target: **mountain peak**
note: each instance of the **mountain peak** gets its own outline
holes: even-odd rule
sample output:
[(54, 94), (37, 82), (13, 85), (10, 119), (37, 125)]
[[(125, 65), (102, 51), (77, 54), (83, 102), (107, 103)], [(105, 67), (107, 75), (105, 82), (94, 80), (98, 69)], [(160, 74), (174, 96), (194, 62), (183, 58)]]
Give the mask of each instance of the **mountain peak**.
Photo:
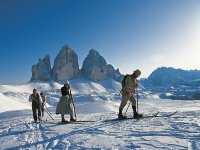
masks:
[(42, 59), (40, 58), (38, 63), (32, 66), (32, 74), (31, 81), (36, 80), (46, 81), (50, 81), (51, 79), (50, 75), (51, 69), (50, 57), (51, 56), (47, 55)]
[(79, 72), (78, 57), (74, 50), (67, 45), (64, 45), (58, 54), (55, 59), (53, 68), (52, 69), (52, 77), (55, 81), (59, 81), (68, 80), (73, 78), (77, 76)]
[(107, 78), (107, 65), (106, 61), (96, 50), (92, 49), (89, 52), (89, 53), (85, 59), (83, 63), (82, 70), (83, 75), (90, 80), (96, 81), (101, 80), (103, 80)]
[[(37, 65), (33, 65), (31, 81), (35, 80), (46, 81), (46, 79), (48, 75), (48, 80), (54, 79), (52, 80), (61, 82), (65, 80), (69, 80), (74, 78), (81, 74), (85, 76), (88, 79), (94, 81), (98, 81), (106, 79), (109, 77), (115, 80), (119, 81), (122, 75), (121, 74), (118, 68), (116, 71), (112, 65), (107, 65), (107, 63), (104, 57), (100, 55), (98, 51), (94, 49), (90, 49), (88, 54), (84, 61), (83, 62), (82, 68), (83, 69), (79, 70), (78, 59), (78, 57), (74, 50), (68, 45), (64, 45), (59, 52), (55, 58), (53, 67), (51, 70), (50, 59), (49, 55), (46, 55), (44, 59), (39, 59), (39, 61)], [(45, 71), (45, 74), (41, 72), (43, 72), (43, 70), (47, 70), (49, 71)], [(45, 79), (41, 77), (44, 75)], [(43, 65), (46, 64), (48, 65)]]
[(94, 49), (90, 49), (89, 52), (89, 54), (93, 55), (97, 54), (95, 55), (100, 55), (98, 51)]

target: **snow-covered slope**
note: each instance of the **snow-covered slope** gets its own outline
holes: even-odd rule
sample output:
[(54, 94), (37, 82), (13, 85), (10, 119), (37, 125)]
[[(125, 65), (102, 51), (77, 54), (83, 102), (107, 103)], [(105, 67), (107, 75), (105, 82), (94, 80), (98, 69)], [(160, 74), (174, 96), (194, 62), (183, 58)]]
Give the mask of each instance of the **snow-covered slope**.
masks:
[[(0, 107), (0, 112), (11, 110), (14, 110), (30, 108), (30, 104), (28, 101), (29, 96), (34, 88), (39, 92), (43, 92), (47, 98), (47, 103), (53, 106), (56, 106), (61, 94), (60, 93), (60, 89), (63, 85), (53, 81), (48, 83), (42, 82), (32, 82), (22, 85), (0, 85), (0, 101), (1, 99), (0, 104), (2, 107)], [(120, 96), (119, 92), (121, 87), (120, 83), (115, 81), (116, 80), (108, 79), (103, 81), (97, 82), (92, 82), (87, 80), (83, 78), (79, 78), (79, 79), (70, 80), (73, 96), (74, 94), (74, 100), (77, 102), (100, 101), (103, 100), (115, 100)], [(12, 106), (16, 106), (17, 107), (12, 107)], [(10, 103), (12, 104), (14, 105), (10, 105)]]
[[(97, 82), (88, 81), (87, 79), (83, 78), (80, 78), (76, 79), (70, 80), (71, 87), (75, 102), (84, 102), (105, 101), (116, 101), (121, 99), (121, 95), (120, 92), (121, 88), (121, 84), (115, 80), (111, 79), (104, 80)], [(58, 101), (59, 101), (60, 95), (61, 97), (60, 89), (63, 85), (53, 81), (50, 82), (30, 82), (26, 84), (20, 85), (0, 85), (0, 91), (1, 95), (7, 98), (15, 101), (15, 103), (20, 102), (19, 107), (22, 103), (23, 104), (30, 108), (30, 104), (28, 101), (29, 96), (34, 88), (39, 92), (43, 92), (47, 99), (47, 102), (49, 105), (56, 106)], [(153, 95), (148, 92), (149, 91), (140, 91), (140, 98), (149, 98), (154, 97), (154, 98), (158, 97), (157, 95)], [(5, 107), (2, 111), (0, 106), (0, 112), (8, 110), (17, 110), (18, 108), (5, 109)], [(0, 101), (1, 106), (2, 105), (8, 105), (5, 103), (9, 101)], [(142, 88), (142, 85), (139, 86)]]
[(22, 103), (24, 102), (17, 101), (8, 97), (1, 93), (0, 94), (0, 112), (3, 112), (11, 110), (19, 110), (26, 109), (30, 109), (30, 105), (29, 107), (30, 104), (28, 102), (26, 103)]
[[(60, 89), (62, 84), (54, 82), (45, 83), (41, 82), (33, 82), (22, 85), (0, 85), (0, 149), (154, 149), (200, 149), (200, 120), (200, 101), (164, 100), (158, 99), (158, 96), (150, 93), (144, 89), (141, 92), (142, 86), (140, 84), (139, 112), (145, 115), (153, 114), (159, 111), (161, 114), (170, 113), (178, 110), (178, 113), (174, 116), (170, 118), (151, 118), (139, 120), (113, 121), (104, 121), (108, 119), (116, 118), (121, 98), (120, 91), (121, 87), (120, 83), (110, 79), (98, 82), (91, 82), (82, 78), (70, 80), (77, 112), (77, 120), (92, 120), (97, 122), (82, 123), (63, 125), (58, 125), (58, 122), (61, 120), (60, 115), (55, 115), (55, 107), (60, 97)], [(44, 121), (40, 124), (32, 123), (33, 119), (32, 116), (31, 105), (28, 101), (28, 98), (34, 87), (40, 92), (43, 92), (47, 98), (47, 102), (53, 106), (48, 108), (53, 115), (54, 121), (45, 113)], [(132, 110), (130, 106), (126, 115), (132, 117)], [(67, 115), (64, 118), (69, 119)]]
[[(52, 120), (45, 114), (44, 120), (48, 120), (39, 124), (33, 123), (32, 115), (30, 110), (13, 111), (0, 113), (0, 149), (69, 149), (146, 149), (150, 150), (171, 149), (171, 150), (178, 149), (184, 149), (195, 150), (200, 149), (200, 110), (199, 112), (200, 105), (199, 101), (189, 101), (163, 100), (154, 99), (150, 100), (140, 100), (139, 109), (142, 114), (152, 114), (158, 111), (163, 114), (180, 110), (177, 114), (170, 118), (151, 118), (139, 120), (113, 121), (104, 121), (108, 119), (116, 118), (119, 104), (119, 102), (93, 102), (95, 103), (88, 102), (76, 104), (77, 110), (77, 120), (91, 120), (97, 122), (92, 122), (77, 124), (58, 125), (61, 116), (53, 114), (55, 108), (51, 108), (51, 111), (55, 120)], [(132, 111), (130, 107), (126, 115), (131, 116), (132, 115)], [(69, 119), (69, 116), (65, 116), (66, 119)]]

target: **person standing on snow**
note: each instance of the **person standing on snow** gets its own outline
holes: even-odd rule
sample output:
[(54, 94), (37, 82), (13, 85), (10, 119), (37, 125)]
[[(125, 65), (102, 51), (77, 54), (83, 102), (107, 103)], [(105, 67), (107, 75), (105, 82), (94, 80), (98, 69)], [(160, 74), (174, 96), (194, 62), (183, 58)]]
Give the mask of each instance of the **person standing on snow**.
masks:
[(62, 97), (61, 97), (59, 102), (58, 103), (56, 110), (56, 114), (61, 114), (62, 121), (60, 122), (64, 122), (63, 123), (67, 121), (64, 119), (64, 115), (66, 114), (70, 114), (70, 121), (74, 122), (77, 121), (73, 118), (74, 110), (75, 109), (74, 106), (72, 99), (72, 95), (69, 82), (67, 80), (66, 82), (62, 88), (61, 87), (61, 91)]
[(30, 95), (29, 100), (29, 101), (33, 103), (32, 104), (33, 118), (35, 122), (42, 120), (41, 119), (41, 99), (39, 95), (40, 94), (38, 94), (36, 89), (33, 89), (33, 93)]
[(137, 70), (134, 71), (133, 74), (129, 75), (126, 75), (123, 80), (122, 83), (122, 91), (121, 89), (122, 96), (122, 100), (119, 108), (119, 112), (118, 117), (119, 119), (123, 119), (126, 118), (122, 115), (122, 111), (126, 104), (129, 99), (132, 104), (133, 114), (134, 119), (135, 118), (141, 118), (142, 116), (142, 114), (138, 114), (138, 112), (136, 110), (136, 101), (134, 97), (135, 91), (135, 90), (138, 86), (137, 81), (136, 79), (141, 75), (141, 71), (137, 69)]
[(46, 100), (46, 99), (43, 93), (41, 91), (40, 95), (42, 100), (41, 107), (42, 117), (44, 117), (44, 108)]

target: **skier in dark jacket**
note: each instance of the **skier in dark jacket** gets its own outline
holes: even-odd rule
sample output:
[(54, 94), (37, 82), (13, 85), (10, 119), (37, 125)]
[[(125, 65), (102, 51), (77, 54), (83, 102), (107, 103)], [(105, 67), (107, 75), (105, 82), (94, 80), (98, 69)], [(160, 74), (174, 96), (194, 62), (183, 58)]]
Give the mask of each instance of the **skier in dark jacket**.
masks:
[(41, 99), (39, 95), (36, 90), (37, 89), (33, 89), (33, 93), (30, 95), (29, 100), (31, 103), (32, 101), (32, 108), (34, 121), (37, 122), (37, 120), (40, 121), (41, 119)]
[[(57, 104), (60, 104), (60, 105), (58, 105), (56, 111), (57, 109), (56, 114), (60, 114), (59, 113), (61, 114), (62, 122), (66, 122), (64, 118), (64, 114), (69, 114), (67, 113), (71, 112), (70, 115), (70, 121), (74, 122), (75, 121), (77, 120), (73, 118), (73, 114), (75, 110), (75, 107), (72, 100), (72, 95), (69, 82), (67, 80), (66, 82), (62, 88), (61, 89), (61, 93), (62, 97), (61, 98), (60, 103)], [(59, 112), (61, 111), (60, 109), (65, 106), (60, 106), (63, 102), (62, 101), (63, 99), (67, 99), (68, 102), (69, 100), (69, 106), (64, 109), (69, 109), (67, 110), (65, 111), (67, 112)]]

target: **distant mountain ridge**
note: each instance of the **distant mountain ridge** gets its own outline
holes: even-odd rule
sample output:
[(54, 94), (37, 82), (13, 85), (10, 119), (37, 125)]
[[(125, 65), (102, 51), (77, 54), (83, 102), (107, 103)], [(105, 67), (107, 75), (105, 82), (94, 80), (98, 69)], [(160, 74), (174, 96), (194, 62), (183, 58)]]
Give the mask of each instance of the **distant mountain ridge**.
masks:
[(147, 82), (155, 84), (153, 85), (156, 86), (172, 86), (178, 84), (185, 84), (189, 82), (194, 82), (192, 81), (200, 80), (200, 71), (198, 70), (189, 70), (177, 69), (170, 67), (160, 67), (162, 68), (158, 68), (152, 72), (148, 78), (146, 80)]
[(177, 69), (170, 67), (160, 67), (162, 68), (158, 68), (152, 72), (148, 78), (146, 79), (141, 80), (141, 82), (145, 88), (149, 90), (154, 92), (159, 93), (161, 98), (178, 99), (200, 99), (200, 70), (189, 70)]

